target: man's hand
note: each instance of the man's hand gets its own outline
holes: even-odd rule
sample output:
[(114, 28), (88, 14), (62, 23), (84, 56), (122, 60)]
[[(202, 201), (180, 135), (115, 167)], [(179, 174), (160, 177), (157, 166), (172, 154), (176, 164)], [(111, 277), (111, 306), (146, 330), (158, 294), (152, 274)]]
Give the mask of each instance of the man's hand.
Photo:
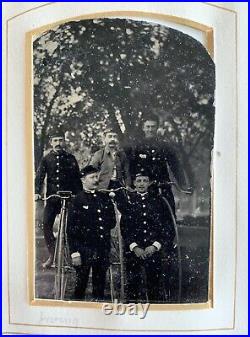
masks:
[(81, 260), (81, 256), (77, 256), (72, 258), (72, 262), (73, 266), (81, 266), (82, 262)]
[(154, 246), (152, 245), (145, 248), (145, 253), (148, 258), (149, 255), (149, 257), (153, 255), (157, 250), (158, 249)]
[(41, 199), (41, 195), (39, 194), (35, 194), (35, 201), (37, 201)]
[(146, 257), (146, 254), (144, 250), (143, 249), (138, 247), (137, 245), (133, 250), (133, 251), (137, 257), (143, 259), (143, 261)]
[(112, 190), (109, 194), (109, 195), (111, 198), (115, 198), (116, 196), (115, 192), (113, 191)]

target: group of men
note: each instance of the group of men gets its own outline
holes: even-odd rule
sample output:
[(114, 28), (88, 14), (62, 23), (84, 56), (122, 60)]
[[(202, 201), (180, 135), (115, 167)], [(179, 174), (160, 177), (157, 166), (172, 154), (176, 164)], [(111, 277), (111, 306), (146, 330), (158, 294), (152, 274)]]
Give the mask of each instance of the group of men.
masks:
[[(185, 183), (185, 177), (175, 153), (165, 142), (157, 138), (158, 119), (151, 117), (143, 121), (142, 131), (144, 135), (127, 151), (121, 149), (117, 133), (111, 129), (107, 129), (104, 134), (105, 147), (93, 154), (88, 165), (80, 171), (75, 157), (64, 150), (65, 144), (64, 135), (59, 133), (51, 134), (50, 141), (52, 149), (42, 160), (36, 175), (35, 186), (36, 200), (40, 197), (45, 177), (47, 177), (47, 196), (55, 194), (59, 191), (71, 191), (76, 196), (72, 201), (69, 208), (67, 230), (68, 242), (73, 265), (76, 271), (76, 279), (74, 299), (79, 300), (84, 300), (90, 272), (92, 268), (92, 294), (94, 300), (104, 300), (106, 273), (109, 266), (109, 258), (111, 243), (111, 229), (116, 226), (117, 218), (116, 214), (117, 210), (121, 213), (120, 225), (122, 237), (124, 241), (124, 253), (126, 265), (127, 293), (127, 300), (133, 302), (143, 300), (145, 286), (149, 302), (158, 302), (160, 298), (160, 284), (162, 275), (161, 254), (164, 247), (168, 248), (172, 245), (175, 234), (171, 212), (175, 217), (175, 205), (171, 185), (165, 184), (160, 195), (156, 183), (165, 183), (170, 181), (168, 166), (170, 167), (177, 181), (182, 187)], [(43, 222), (44, 237), (50, 254), (48, 260), (43, 264), (44, 268), (51, 267), (55, 248), (55, 239), (53, 233), (53, 226), (56, 215), (60, 213), (61, 203), (56, 198), (52, 198), (47, 201), (44, 211)], [(144, 272), (146, 276), (146, 286), (142, 285)], [(125, 194), (120, 187), (125, 187), (127, 192)], [(117, 192), (111, 194), (106, 191), (113, 190)], [(155, 188), (152, 182), (156, 182)]]

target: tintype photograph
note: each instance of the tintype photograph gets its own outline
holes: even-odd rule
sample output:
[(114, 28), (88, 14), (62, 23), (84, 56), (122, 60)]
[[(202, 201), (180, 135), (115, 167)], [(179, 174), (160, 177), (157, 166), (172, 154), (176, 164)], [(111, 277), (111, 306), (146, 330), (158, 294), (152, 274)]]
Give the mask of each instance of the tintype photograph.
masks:
[(144, 303), (206, 303), (209, 299), (211, 260), (211, 235), (212, 155), (214, 135), (214, 115), (215, 65), (207, 50), (199, 41), (180, 31), (161, 24), (138, 20), (113, 18), (71, 21), (51, 28), (33, 38), (33, 86), (35, 235), (35, 298), (40, 299), (99, 302)]

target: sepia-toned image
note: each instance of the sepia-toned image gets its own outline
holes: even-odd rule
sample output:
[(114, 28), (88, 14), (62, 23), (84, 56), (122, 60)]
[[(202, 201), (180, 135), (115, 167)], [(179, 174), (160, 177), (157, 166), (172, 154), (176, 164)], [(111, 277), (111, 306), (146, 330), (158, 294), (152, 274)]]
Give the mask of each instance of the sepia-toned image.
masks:
[(173, 304), (178, 303), (206, 303), (210, 300), (211, 240), (212, 153), (214, 141), (214, 115), (215, 65), (208, 51), (199, 41), (180, 31), (161, 24), (138, 20), (113, 18), (71, 21), (51, 28), (33, 38), (33, 92), (35, 237), (35, 298), (72, 301)]

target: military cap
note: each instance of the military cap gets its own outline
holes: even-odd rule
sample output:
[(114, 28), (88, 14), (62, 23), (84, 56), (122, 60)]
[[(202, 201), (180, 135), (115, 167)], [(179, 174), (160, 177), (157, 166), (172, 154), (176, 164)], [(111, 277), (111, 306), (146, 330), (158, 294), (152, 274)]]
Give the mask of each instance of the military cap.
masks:
[(84, 177), (90, 174), (99, 172), (99, 169), (91, 165), (88, 165), (86, 166), (80, 171), (81, 175), (81, 177)]
[(118, 133), (115, 129), (111, 127), (107, 127), (103, 132), (104, 136), (105, 135), (108, 133), (114, 133), (118, 134)]
[(49, 138), (51, 139), (56, 137), (60, 137), (65, 138), (65, 132), (61, 129), (54, 129), (50, 131), (49, 134)]
[(151, 178), (151, 172), (148, 170), (142, 167), (140, 168), (135, 172), (135, 176), (133, 177), (137, 178), (135, 177), (145, 176), (149, 177), (150, 180)]
[(157, 123), (158, 126), (159, 122), (159, 117), (155, 115), (151, 114), (145, 114), (144, 117), (143, 115), (141, 119), (143, 124), (144, 123), (147, 121), (153, 121)]

